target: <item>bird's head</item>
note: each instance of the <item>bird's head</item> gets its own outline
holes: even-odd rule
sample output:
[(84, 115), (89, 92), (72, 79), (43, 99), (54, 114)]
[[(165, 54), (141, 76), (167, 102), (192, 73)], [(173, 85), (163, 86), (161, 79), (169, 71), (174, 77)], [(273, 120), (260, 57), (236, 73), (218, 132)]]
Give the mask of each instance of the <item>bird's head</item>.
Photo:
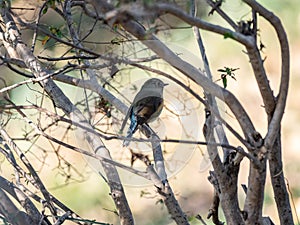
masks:
[(151, 88), (156, 89), (160, 89), (162, 90), (165, 86), (169, 85), (165, 83), (159, 79), (155, 78), (150, 78), (152, 79), (147, 80), (142, 87), (142, 89), (145, 88), (149, 89)]

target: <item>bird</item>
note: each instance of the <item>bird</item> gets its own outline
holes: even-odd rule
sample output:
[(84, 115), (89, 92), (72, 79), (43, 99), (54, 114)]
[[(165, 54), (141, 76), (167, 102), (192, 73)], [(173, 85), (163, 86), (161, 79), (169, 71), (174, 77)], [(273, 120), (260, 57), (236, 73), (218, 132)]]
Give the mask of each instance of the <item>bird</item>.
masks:
[(159, 79), (155, 78), (151, 78), (145, 82), (142, 86), (140, 90), (136, 95), (132, 103), (129, 108), (121, 126), (120, 133), (122, 133), (124, 129), (128, 119), (130, 119), (130, 125), (127, 132), (126, 138), (123, 142), (123, 147), (127, 147), (130, 143), (130, 139), (136, 131), (139, 125), (147, 124), (153, 121), (158, 118), (162, 111), (164, 102), (163, 97), (163, 91), (165, 86), (168, 85)]

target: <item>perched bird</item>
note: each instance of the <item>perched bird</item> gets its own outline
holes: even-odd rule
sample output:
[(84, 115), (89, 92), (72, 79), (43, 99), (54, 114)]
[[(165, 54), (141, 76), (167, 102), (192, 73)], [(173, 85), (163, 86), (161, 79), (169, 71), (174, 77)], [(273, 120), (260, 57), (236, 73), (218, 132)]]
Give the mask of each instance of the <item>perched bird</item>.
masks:
[[(166, 85), (169, 85), (164, 83), (160, 80), (156, 78), (151, 78), (144, 83), (140, 90), (135, 97), (130, 107), (122, 124), (120, 131), (122, 133), (129, 117), (131, 122), (127, 134), (126, 138), (131, 138), (136, 131), (139, 125), (146, 124), (155, 120), (160, 114), (162, 110), (163, 106), (163, 90)], [(131, 140), (124, 140), (123, 146), (128, 146)]]

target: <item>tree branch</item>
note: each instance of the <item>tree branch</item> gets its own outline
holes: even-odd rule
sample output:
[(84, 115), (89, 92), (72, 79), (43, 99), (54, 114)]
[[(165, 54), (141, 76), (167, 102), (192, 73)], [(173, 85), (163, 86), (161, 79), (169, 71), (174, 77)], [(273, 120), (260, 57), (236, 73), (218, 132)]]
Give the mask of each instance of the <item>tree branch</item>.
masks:
[(268, 128), (268, 132), (265, 138), (265, 145), (268, 150), (273, 144), (276, 138), (280, 127), (280, 123), (283, 116), (284, 110), (286, 105), (286, 101), (288, 92), (290, 72), (290, 59), (289, 46), (287, 36), (283, 26), (279, 18), (270, 11), (265, 8), (257, 2), (253, 0), (243, 0), (262, 16), (271, 23), (275, 30), (280, 44), (281, 56), (281, 77), (279, 93), (276, 100), (276, 106), (270, 122)]
[(8, 221), (10, 223), (16, 225), (28, 225), (32, 224), (32, 220), (23, 212), (18, 209), (15, 205), (9, 198), (5, 192), (0, 188), (0, 214), (4, 215), (4, 216)]
[[(232, 93), (227, 90), (222, 88), (216, 84), (212, 82), (202, 73), (197, 69), (188, 63), (184, 61), (177, 55), (173, 52), (152, 34), (145, 31), (144, 27), (132, 20), (126, 17), (126, 13), (116, 12), (110, 13), (109, 12), (110, 17), (112, 14), (118, 18), (109, 18), (114, 20), (114, 22), (120, 22), (125, 29), (134, 36), (140, 40), (140, 41), (172, 66), (200, 85), (206, 92), (210, 93), (215, 96), (224, 101), (229, 107), (237, 119), (243, 131), (246, 138), (253, 146), (258, 147), (262, 145), (262, 141), (254, 127), (248, 115), (240, 103)], [(104, 2), (98, 2), (92, 1), (92, 2), (99, 15), (103, 9), (113, 9), (113, 7), (108, 4)], [(170, 10), (165, 9), (166, 5), (161, 5), (159, 4), (157, 9), (162, 11), (165, 13), (170, 12), (177, 16), (178, 16), (175, 12), (179, 11), (174, 8), (170, 6)], [(193, 21), (195, 19), (186, 14), (180, 15)], [(163, 11), (160, 7), (166, 10)], [(154, 10), (157, 8), (150, 8)], [(196, 23), (191, 25), (198, 25)], [(122, 18), (125, 16), (126, 18)]]
[(225, 12), (221, 9), (221, 5), (223, 0), (219, 0), (214, 2), (215, 1), (210, 0), (206, 0), (206, 1), (212, 8), (212, 9), (209, 14), (210, 15), (212, 15), (213, 11), (216, 11), (227, 23), (231, 25), (232, 28), (236, 31), (238, 30), (238, 26)]
[[(216, 120), (214, 123), (215, 129), (219, 140), (221, 140), (220, 142), (224, 143), (225, 144), (229, 144), (227, 137), (224, 130), (223, 126), (217, 121), (220, 116), (219, 110), (216, 101), (214, 97), (209, 94), (211, 93), (205, 93), (205, 95), (212, 112), (215, 114), (215, 118)], [(194, 35), (198, 44), (198, 45), (202, 59), (207, 77), (212, 81), (212, 75), (207, 57), (205, 50), (205, 49), (201, 35), (199, 29), (193, 25), (193, 29)], [(228, 156), (230, 152), (230, 150), (229, 149), (223, 148), (223, 161), (225, 161)], [(191, 8), (192, 8), (194, 12), (190, 13), (195, 16), (196, 5), (194, 0), (192, 0), (191, 3)], [(226, 15), (219, 7), (215, 9), (220, 13)], [(210, 5), (211, 1), (207, 1)], [(226, 16), (224, 17), (227, 18)]]
[(266, 175), (266, 159), (261, 160), (261, 167), (259, 168), (256, 167), (252, 164), (250, 164), (250, 171), (248, 177), (248, 188), (245, 202), (244, 207), (244, 212), (246, 213), (245, 224), (250, 225), (256, 224), (260, 224), (262, 221), (262, 214), (264, 198), (264, 191)]
[[(13, 46), (13, 51), (23, 60), (28, 68), (36, 78), (48, 75), (48, 73), (36, 59), (32, 53), (23, 42), (19, 32), (3, 1), (0, 1), (1, 9), (1, 15), (7, 27), (7, 31), (9, 35), (9, 46)], [(127, 202), (123, 188), (118, 174), (116, 168), (112, 165), (101, 160), (102, 165), (107, 176), (109, 186), (110, 186), (113, 199), (118, 210), (121, 224), (133, 224), (133, 220), (130, 208)], [(64, 94), (60, 88), (49, 78), (42, 81), (41, 82), (44, 89), (53, 100), (56, 106), (60, 108), (75, 122), (82, 124), (87, 127), (91, 128), (90, 124), (86, 120), (82, 114), (71, 102)], [(110, 154), (98, 136), (92, 133), (84, 131), (83, 133), (94, 150), (100, 152), (103, 157), (111, 159)]]
[(281, 77), (279, 93), (276, 100), (273, 112), (269, 117), (268, 131), (264, 143), (267, 152), (269, 152), (269, 166), (275, 199), (281, 224), (294, 224), (288, 194), (286, 187), (282, 165), (281, 146), (281, 134), (280, 130), (281, 126), (281, 122), (286, 104), (287, 95), (288, 93), (290, 70), (290, 62), (289, 47), (287, 35), (279, 18), (257, 2), (252, 0), (244, 0), (249, 6), (267, 20), (272, 25), (276, 32), (280, 44), (281, 58)]
[[(29, 198), (17, 187), (11, 182), (0, 176), (0, 190), (4, 190), (9, 193), (12, 197), (19, 202), (26, 211), (28, 218), (29, 220), (29, 217), (33, 224), (39, 224), (42, 217), (38, 210)], [(47, 224), (46, 221), (43, 221), (43, 224)]]

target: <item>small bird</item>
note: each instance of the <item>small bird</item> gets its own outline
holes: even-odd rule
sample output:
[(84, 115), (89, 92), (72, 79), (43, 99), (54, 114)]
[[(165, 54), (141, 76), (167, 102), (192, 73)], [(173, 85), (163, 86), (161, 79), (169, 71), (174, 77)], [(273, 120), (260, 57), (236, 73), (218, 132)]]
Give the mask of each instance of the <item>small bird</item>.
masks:
[(129, 117), (131, 122), (126, 136), (127, 140), (124, 140), (123, 145), (124, 147), (128, 146), (130, 142), (129, 138), (131, 138), (136, 131), (139, 125), (146, 124), (155, 120), (160, 114), (163, 108), (163, 89), (167, 84), (156, 78), (151, 78), (144, 83), (140, 90), (134, 98), (133, 102), (129, 108), (121, 127), (120, 132), (122, 133)]

